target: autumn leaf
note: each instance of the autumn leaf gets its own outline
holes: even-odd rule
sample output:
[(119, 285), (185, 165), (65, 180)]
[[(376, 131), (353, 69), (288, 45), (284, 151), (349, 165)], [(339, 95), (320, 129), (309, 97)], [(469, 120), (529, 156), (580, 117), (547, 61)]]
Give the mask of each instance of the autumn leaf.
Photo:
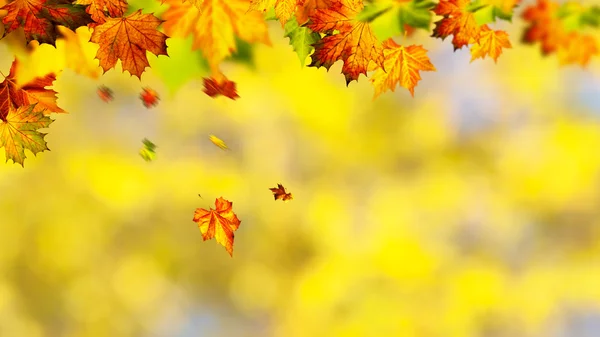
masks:
[(123, 18), (106, 18), (106, 22), (95, 27), (92, 35), (90, 41), (99, 44), (100, 47), (96, 55), (100, 65), (105, 72), (116, 66), (117, 60), (121, 60), (123, 71), (127, 71), (141, 79), (141, 75), (149, 64), (146, 54), (147, 50), (157, 56), (162, 55), (168, 56), (166, 49), (166, 42), (167, 36), (156, 29), (163, 21), (159, 19), (152, 14), (142, 14), (141, 9)]
[(357, 15), (363, 10), (362, 0), (343, 0), (335, 3), (328, 9), (316, 9), (309, 18), (308, 28), (316, 32), (326, 34), (321, 40), (314, 44), (315, 51), (311, 56), (312, 61), (310, 67), (324, 67), (328, 70), (336, 61), (343, 60), (342, 72), (345, 76), (347, 85), (352, 81), (357, 80), (360, 74), (367, 75), (367, 70), (374, 70), (377, 66), (382, 67), (384, 59), (380, 43), (374, 35), (369, 24), (356, 19)]
[(24, 168), (24, 159), (26, 158), (24, 150), (28, 149), (35, 155), (40, 152), (48, 150), (47, 144), (44, 138), (46, 134), (38, 132), (38, 129), (49, 127), (53, 120), (46, 116), (39, 109), (35, 109), (35, 104), (19, 106), (16, 110), (13, 106), (9, 105), (8, 109), (8, 113), (4, 119), (0, 121), (0, 147), (4, 147), (6, 155), (6, 163), (9, 159), (16, 163), (20, 163)]
[(445, 17), (436, 23), (436, 26), (433, 31), (432, 37), (440, 38), (443, 40), (450, 35), (453, 35), (452, 43), (455, 51), (470, 43), (479, 39), (479, 33), (480, 29), (474, 18), (473, 13), (469, 12), (466, 7), (469, 5), (470, 0), (441, 0), (433, 11), (438, 15)]
[(91, 17), (85, 10), (85, 6), (72, 4), (70, 0), (15, 0), (0, 8), (0, 10), (6, 10), (7, 14), (2, 19), (5, 29), (3, 37), (19, 28), (23, 28), (25, 35), (26, 43), (36, 40), (40, 43), (46, 43), (54, 46), (59, 34), (56, 28), (61, 25), (73, 30), (81, 26), (85, 26), (93, 21)]
[(148, 87), (144, 88), (143, 89), (143, 90), (139, 97), (143, 104), (146, 108), (150, 108), (155, 106), (159, 103), (158, 102), (160, 99), (156, 91)]
[(430, 10), (437, 4), (430, 0), (366, 0), (365, 7), (358, 17), (359, 21), (369, 22), (376, 36), (379, 40), (383, 41), (391, 37), (399, 35), (410, 34), (417, 28), (423, 29), (429, 31), (433, 14)]
[(86, 12), (91, 15), (92, 20), (99, 24), (106, 22), (106, 19), (110, 17), (115, 18), (123, 16), (129, 6), (126, 0), (77, 0), (73, 3), (81, 5), (86, 5)]
[(155, 159), (156, 158), (156, 154), (155, 149), (156, 149), (156, 145), (149, 140), (145, 138), (142, 140), (143, 146), (139, 152), (140, 156), (146, 161), (149, 162)]
[(298, 0), (296, 14), (296, 19), (299, 25), (303, 25), (309, 20), (309, 16), (311, 16), (316, 10), (321, 9), (326, 9), (332, 6), (334, 2), (338, 1), (340, 0)]
[(288, 20), (294, 16), (298, 4), (298, 0), (250, 0), (249, 11), (256, 11), (265, 12), (273, 7), (275, 17), (279, 20), (283, 27)]
[(566, 35), (557, 14), (559, 6), (558, 4), (548, 0), (538, 0), (535, 6), (533, 5), (526, 8), (522, 15), (523, 19), (531, 24), (527, 27), (523, 36), (523, 42), (528, 43), (540, 42), (543, 55), (553, 53), (564, 41)]
[(92, 55), (88, 55), (88, 54), (84, 46), (89, 43), (89, 38), (91, 35), (91, 30), (87, 27), (79, 28), (74, 32), (59, 25), (58, 29), (62, 36), (62, 40), (63, 44), (57, 46), (57, 49), (61, 49), (64, 53), (65, 61), (65, 65), (77, 73), (94, 79), (99, 77), (102, 73)]
[(261, 13), (255, 12), (248, 12), (249, 0), (207, 0), (201, 3), (200, 9), (188, 3), (183, 3), (179, 0), (165, 0), (170, 6), (163, 15), (165, 21), (164, 30), (170, 37), (182, 37), (193, 36), (192, 50), (200, 49), (206, 58), (210, 66), (214, 67), (237, 50), (236, 45), (236, 36), (249, 43), (261, 42), (265, 44), (270, 45), (266, 24)]
[(569, 37), (565, 40), (565, 44), (560, 47), (557, 51), (557, 56), (561, 65), (574, 64), (578, 64), (585, 68), (590, 61), (592, 56), (596, 55), (600, 55), (600, 48), (598, 40), (596, 37), (575, 32), (569, 34)]
[[(204, 2), (204, 0), (180, 0), (182, 4), (183, 3), (189, 3), (193, 5), (199, 9), (201, 9)], [(164, 3), (169, 0), (161, 0), (161, 4), (165, 4)]]
[(306, 59), (310, 53), (314, 50), (313, 44), (317, 43), (321, 38), (319, 34), (306, 27), (300, 27), (296, 19), (292, 18), (284, 25), (284, 36), (289, 38), (289, 43), (298, 56), (302, 67), (304, 67), (306, 63)]
[(436, 71), (435, 67), (430, 61), (426, 54), (427, 50), (420, 46), (413, 45), (406, 47), (397, 44), (391, 39), (387, 39), (383, 45), (383, 51), (385, 59), (385, 71), (378, 69), (374, 75), (370, 78), (375, 88), (374, 98), (389, 89), (393, 92), (397, 84), (408, 89), (413, 97), (414, 95), (414, 88), (421, 79), (419, 71)]
[(285, 202), (290, 201), (288, 200), (293, 200), (292, 194), (290, 193), (286, 193), (285, 188), (282, 184), (278, 184), (277, 187), (273, 188), (269, 188), (272, 192), (274, 196), (274, 200), (278, 200), (280, 199)]
[(472, 55), (471, 62), (478, 58), (484, 59), (486, 56), (490, 56), (496, 62), (501, 53), (503, 48), (512, 48), (511, 44), (508, 38), (508, 34), (501, 30), (494, 31), (485, 26), (483, 26), (480, 32), (480, 36), (478, 42), (471, 46), (470, 50)]
[(201, 208), (197, 208), (194, 214), (193, 221), (197, 223), (202, 235), (204, 241), (215, 238), (218, 243), (224, 246), (231, 257), (233, 253), (234, 233), (239, 227), (241, 222), (232, 210), (232, 202), (231, 202), (220, 197), (214, 201), (216, 208), (208, 210)]
[(46, 116), (52, 113), (65, 113), (65, 111), (57, 106), (56, 101), (56, 96), (57, 92), (51, 89), (46, 89), (46, 87), (51, 86), (56, 77), (52, 72), (43, 77), (38, 77), (20, 86), (16, 81), (16, 74), (19, 64), (16, 58), (12, 64), (9, 74), (0, 84), (0, 120), (6, 121), (10, 106), (16, 109), (21, 106), (29, 106), (37, 102), (34, 108), (35, 112), (43, 111)]
[(218, 147), (223, 150), (227, 150), (228, 148), (224, 141), (213, 135), (210, 135), (209, 138), (212, 143)]
[(513, 8), (521, 1), (519, 0), (475, 0), (466, 7), (467, 11), (474, 13), (474, 17), (478, 25), (483, 25), (491, 22), (495, 22), (496, 18), (499, 18), (503, 20), (511, 21), (512, 19)]
[(224, 77), (220, 80), (213, 77), (208, 78), (203, 78), (204, 90), (202, 91), (209, 96), (214, 98), (222, 95), (229, 98), (233, 100), (240, 97), (237, 93), (236, 88), (235, 82), (231, 81)]
[(108, 103), (114, 99), (113, 95), (113, 91), (109, 88), (103, 85), (104, 86), (100, 86), (97, 90), (97, 93), (98, 95), (103, 101)]

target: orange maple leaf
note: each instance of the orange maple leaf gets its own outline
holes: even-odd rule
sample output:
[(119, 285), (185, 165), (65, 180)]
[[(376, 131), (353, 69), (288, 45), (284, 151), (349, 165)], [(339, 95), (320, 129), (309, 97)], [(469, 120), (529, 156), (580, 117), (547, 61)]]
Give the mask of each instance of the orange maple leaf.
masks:
[(103, 101), (108, 103), (114, 99), (112, 90), (109, 88), (103, 85), (97, 89), (97, 93), (98, 95)]
[(282, 184), (277, 184), (277, 188), (269, 188), (272, 192), (274, 196), (274, 200), (278, 200), (280, 199), (285, 202), (290, 201), (288, 200), (293, 200), (293, 197), (291, 193), (286, 193), (285, 188)]
[[(309, 66), (317, 67), (324, 67), (328, 70), (336, 61), (343, 60), (342, 72), (345, 76), (347, 85), (352, 81), (357, 80), (360, 74), (367, 75), (367, 70), (373, 70), (379, 67), (383, 68), (384, 57), (381, 46), (368, 23), (356, 20), (356, 16), (363, 10), (363, 0), (342, 0), (332, 4), (331, 8), (323, 9), (316, 9), (310, 17), (307, 27), (315, 32), (327, 34), (320, 41), (314, 44), (315, 50), (311, 57), (312, 61)], [(334, 35), (335, 30), (340, 32)]]
[(237, 93), (236, 88), (235, 82), (231, 81), (226, 78), (224, 78), (220, 81), (212, 77), (208, 78), (203, 78), (204, 90), (202, 91), (209, 96), (215, 98), (221, 95), (229, 98), (233, 100), (240, 97)]
[(383, 43), (383, 49), (386, 71), (379, 69), (372, 75), (371, 80), (375, 88), (374, 99), (382, 93), (389, 89), (393, 92), (397, 84), (408, 89), (413, 97), (414, 95), (414, 89), (421, 77), (418, 71), (437, 71), (426, 54), (427, 51), (421, 46), (413, 45), (406, 47), (397, 44), (390, 38)]
[(157, 105), (160, 99), (156, 91), (148, 87), (144, 88), (141, 94), (140, 95), (140, 99), (146, 108), (150, 108)]
[(48, 115), (51, 113), (65, 113), (65, 111), (57, 106), (56, 99), (57, 92), (51, 89), (46, 89), (46, 87), (51, 86), (56, 77), (52, 72), (42, 77), (38, 77), (20, 86), (16, 81), (16, 75), (19, 63), (16, 58), (13, 62), (8, 75), (0, 84), (0, 120), (5, 120), (11, 106), (16, 109), (22, 106), (29, 106), (36, 103), (33, 113), (43, 111), (44, 115)]
[(77, 0), (73, 3), (83, 5), (87, 5), (86, 12), (90, 14), (92, 19), (97, 24), (101, 24), (105, 22), (107, 18), (112, 17), (112, 18), (121, 17), (126, 12), (128, 5), (127, 0)]
[(578, 64), (585, 68), (590, 61), (592, 56), (600, 54), (600, 50), (598, 45), (598, 41), (595, 37), (577, 32), (571, 32), (565, 40), (565, 43), (556, 51), (561, 65), (572, 64)]
[(231, 202), (220, 197), (214, 201), (216, 208), (208, 210), (201, 208), (197, 208), (194, 214), (193, 221), (197, 223), (200, 229), (204, 241), (216, 238), (217, 243), (222, 244), (232, 257), (234, 240), (234, 233), (239, 227), (241, 222), (232, 210), (232, 202)]
[(164, 25), (165, 32), (172, 37), (182, 37), (193, 36), (192, 50), (200, 49), (211, 67), (215, 67), (222, 61), (236, 51), (236, 36), (249, 43), (261, 42), (270, 46), (267, 27), (262, 14), (258, 12), (248, 12), (249, 0), (207, 0), (201, 3), (200, 9), (189, 3), (183, 3), (179, 0), (166, 0), (170, 7), (162, 16), (166, 21)]
[(141, 79), (141, 75), (149, 65), (146, 53), (148, 51), (156, 55), (164, 55), (168, 56), (166, 49), (166, 42), (167, 36), (156, 29), (164, 21), (159, 19), (152, 14), (142, 14), (141, 9), (126, 17), (120, 18), (107, 18), (104, 23), (95, 27), (92, 35), (90, 41), (99, 44), (99, 49), (95, 57), (100, 61), (99, 64), (105, 72), (112, 68), (116, 65), (117, 60), (121, 60), (123, 71), (127, 71)]
[(501, 30), (494, 31), (486, 26), (483, 26), (480, 31), (480, 35), (479, 39), (475, 44), (471, 46), (471, 56), (472, 54), (471, 62), (478, 58), (484, 59), (486, 55), (492, 57), (496, 63), (498, 57), (501, 55), (503, 48), (512, 48), (507, 33)]
[(35, 40), (41, 43), (46, 43), (54, 46), (59, 34), (55, 27), (61, 25), (73, 30), (81, 26), (85, 26), (93, 21), (89, 14), (85, 12), (85, 6), (74, 5), (68, 0), (15, 0), (0, 8), (0, 9), (8, 11), (2, 19), (5, 29), (2, 38), (17, 29), (22, 27), (25, 34), (26, 43)]
[(541, 43), (542, 53), (545, 55), (552, 53), (564, 42), (566, 35), (557, 14), (559, 8), (559, 4), (548, 0), (538, 0), (535, 6), (530, 6), (526, 8), (522, 15), (524, 20), (530, 22), (530, 26), (525, 31), (523, 38), (524, 43), (534, 43), (538, 41)]
[(435, 14), (445, 17), (436, 23), (436, 26), (433, 31), (432, 37), (440, 38), (443, 40), (450, 35), (453, 35), (452, 43), (455, 51), (470, 43), (473, 40), (478, 42), (479, 36), (480, 28), (475, 19), (473, 13), (467, 11), (466, 7), (470, 4), (470, 0), (441, 0), (433, 10)]
[(296, 18), (299, 25), (301, 25), (305, 23), (309, 20), (309, 16), (313, 14), (315, 10), (320, 9), (326, 9), (332, 6), (334, 0), (298, 0), (296, 14)]

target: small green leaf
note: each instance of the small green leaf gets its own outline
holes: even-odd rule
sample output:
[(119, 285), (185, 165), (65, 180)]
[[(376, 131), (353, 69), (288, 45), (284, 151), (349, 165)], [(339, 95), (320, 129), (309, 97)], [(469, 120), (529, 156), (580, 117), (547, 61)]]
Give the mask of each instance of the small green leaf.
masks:
[(321, 38), (319, 34), (314, 32), (308, 28), (299, 26), (295, 17), (293, 17), (284, 25), (284, 36), (290, 39), (289, 43), (297, 54), (301, 64), (304, 68), (308, 55), (312, 52), (314, 48), (312, 45), (320, 40)]
[(145, 146), (141, 149), (140, 149), (139, 153), (142, 158), (148, 162), (154, 160), (156, 157), (155, 148), (156, 150), (156, 145), (147, 139), (145, 137), (142, 141), (144, 145)]

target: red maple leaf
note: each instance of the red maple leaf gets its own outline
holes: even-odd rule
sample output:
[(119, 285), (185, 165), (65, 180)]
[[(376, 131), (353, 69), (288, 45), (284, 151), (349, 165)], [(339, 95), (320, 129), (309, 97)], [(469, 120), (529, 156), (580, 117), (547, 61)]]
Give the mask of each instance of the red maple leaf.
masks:
[(236, 83), (225, 78), (219, 81), (212, 77), (208, 78), (203, 78), (204, 88), (203, 92), (209, 96), (214, 98), (220, 95), (227, 97), (233, 100), (240, 97), (236, 91)]
[(156, 91), (148, 87), (144, 88), (143, 87), (143, 91), (140, 95), (140, 98), (145, 107), (148, 108), (152, 107), (157, 105), (160, 99)]
[(19, 28), (23, 28), (27, 43), (33, 40), (37, 40), (40, 44), (45, 43), (55, 46), (55, 41), (60, 35), (57, 26), (64, 26), (74, 31), (78, 27), (87, 25), (93, 21), (90, 14), (86, 13), (86, 7), (81, 5), (74, 5), (70, 0), (15, 0), (0, 8), (9, 12), (2, 18), (2, 22), (5, 26), (5, 30), (2, 38), (8, 34)]

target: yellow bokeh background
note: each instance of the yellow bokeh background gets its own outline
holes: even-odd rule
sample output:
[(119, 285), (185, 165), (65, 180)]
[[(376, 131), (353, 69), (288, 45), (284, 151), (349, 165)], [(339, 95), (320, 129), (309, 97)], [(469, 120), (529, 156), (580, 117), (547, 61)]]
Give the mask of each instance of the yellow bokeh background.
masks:
[[(518, 43), (524, 23), (518, 19), (506, 27), (515, 48), (505, 51), (497, 62), (479, 59), (470, 64), (468, 50), (453, 51), (450, 42), (432, 39), (424, 31), (399, 42), (423, 44), (438, 72), (424, 72), (413, 97), (402, 87), (372, 100), (373, 90), (365, 76), (346, 87), (339, 62), (329, 70), (301, 67), (278, 23), (269, 27), (274, 46), (254, 46), (254, 68), (232, 63), (225, 64), (222, 71), (237, 83), (240, 100), (213, 99), (203, 94), (201, 77), (191, 80), (172, 93), (156, 70), (146, 69), (141, 81), (117, 68), (95, 78), (95, 48), (85, 30), (78, 30), (82, 51), (42, 45), (32, 56), (23, 55), (22, 81), (67, 67), (78, 51), (89, 59), (78, 74), (68, 67), (54, 81), (59, 106), (70, 113), (55, 116), (46, 137), (50, 151), (27, 157), (24, 168), (9, 161), (0, 167), (0, 337), (193, 336), (503, 337), (600, 336), (600, 325), (600, 63), (597, 59), (586, 69), (559, 66), (556, 57), (541, 57), (538, 48)], [(221, 196), (230, 201), (242, 223), (235, 237), (233, 258), (213, 240), (204, 242), (192, 217), (196, 207), (209, 208)], [(160, 93), (159, 105), (147, 110), (137, 96), (146, 85)], [(145, 137), (157, 144), (157, 159), (147, 163), (137, 154)], [(15, 49), (0, 40), (0, 70), (7, 75)], [(281, 182), (295, 197), (290, 203), (275, 202), (269, 188)], [(95, 93), (100, 84), (113, 89), (115, 100), (105, 104)], [(211, 133), (225, 141), (230, 150), (224, 152), (209, 141)], [(169, 60), (149, 55), (151, 66)]]

